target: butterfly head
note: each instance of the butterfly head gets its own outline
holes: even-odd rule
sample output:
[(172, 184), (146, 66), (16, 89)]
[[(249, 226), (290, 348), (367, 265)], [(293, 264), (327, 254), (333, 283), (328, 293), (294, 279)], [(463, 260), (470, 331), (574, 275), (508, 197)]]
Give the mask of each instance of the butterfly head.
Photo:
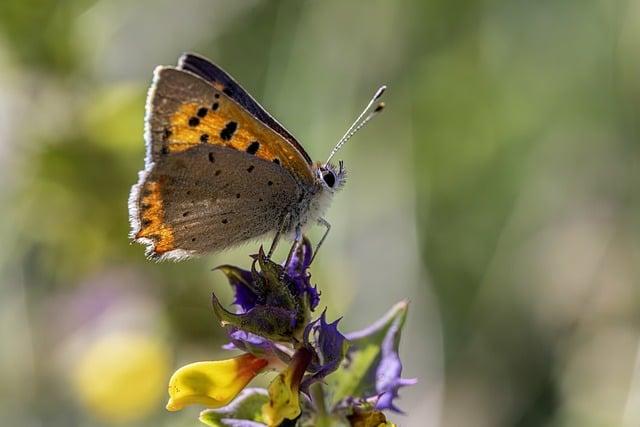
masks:
[(334, 164), (329, 163), (316, 165), (315, 170), (316, 174), (324, 189), (333, 193), (341, 189), (344, 185), (346, 181), (346, 170), (344, 169), (343, 162), (340, 161), (337, 168)]

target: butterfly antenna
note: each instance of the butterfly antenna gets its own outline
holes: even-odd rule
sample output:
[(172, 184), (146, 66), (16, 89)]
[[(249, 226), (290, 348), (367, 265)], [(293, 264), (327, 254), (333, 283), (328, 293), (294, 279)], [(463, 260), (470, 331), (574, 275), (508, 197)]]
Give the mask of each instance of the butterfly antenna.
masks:
[(331, 152), (325, 164), (325, 167), (332, 158), (351, 137), (367, 124), (372, 118), (383, 110), (385, 106), (384, 102), (378, 102), (386, 89), (386, 85), (382, 85), (375, 93), (365, 108), (345, 133), (340, 139)]

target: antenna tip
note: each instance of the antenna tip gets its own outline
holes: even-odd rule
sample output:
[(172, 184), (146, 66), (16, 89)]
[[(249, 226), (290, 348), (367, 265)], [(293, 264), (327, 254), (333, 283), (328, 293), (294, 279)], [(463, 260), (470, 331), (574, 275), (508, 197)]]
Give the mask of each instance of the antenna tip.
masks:
[(386, 89), (387, 88), (386, 85), (382, 85), (382, 86), (378, 88), (374, 97), (374, 100), (376, 100), (380, 98), (382, 96)]
[(379, 113), (380, 112), (385, 108), (385, 104), (384, 102), (380, 102), (374, 110), (375, 113)]

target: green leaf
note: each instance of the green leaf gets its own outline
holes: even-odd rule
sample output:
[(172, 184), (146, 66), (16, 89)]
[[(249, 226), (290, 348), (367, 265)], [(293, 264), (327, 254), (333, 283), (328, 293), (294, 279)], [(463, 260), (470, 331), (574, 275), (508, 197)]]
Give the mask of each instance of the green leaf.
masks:
[(381, 344), (390, 331), (396, 331), (392, 338), (396, 352), (399, 342), (401, 329), (404, 324), (408, 308), (408, 301), (403, 301), (398, 303), (393, 307), (380, 319), (368, 327), (355, 333), (347, 334), (351, 346), (341, 368), (327, 378), (328, 390), (332, 390), (332, 399), (335, 404), (348, 397), (364, 398), (376, 395), (376, 371), (381, 360)]
[(262, 412), (262, 406), (269, 401), (267, 390), (260, 388), (247, 388), (240, 393), (232, 403), (222, 408), (205, 410), (200, 413), (199, 420), (206, 425), (213, 427), (262, 427), (267, 425), (263, 423)]

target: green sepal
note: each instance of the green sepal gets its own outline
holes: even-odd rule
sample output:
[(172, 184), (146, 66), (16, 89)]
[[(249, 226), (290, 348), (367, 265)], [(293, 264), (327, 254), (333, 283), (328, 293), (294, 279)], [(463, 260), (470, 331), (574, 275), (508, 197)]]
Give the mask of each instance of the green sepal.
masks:
[(269, 401), (267, 390), (260, 388), (247, 388), (240, 393), (232, 403), (222, 408), (205, 410), (200, 413), (199, 420), (204, 424), (213, 427), (237, 427), (240, 421), (245, 423), (241, 424), (247, 427), (258, 427), (265, 426), (262, 414), (262, 406)]
[(292, 310), (296, 310), (299, 304), (290, 289), (290, 285), (287, 281), (283, 267), (267, 258), (261, 246), (256, 259), (260, 268), (260, 274), (255, 269), (255, 263), (252, 267), (252, 271), (254, 278), (260, 282), (264, 290), (265, 298), (265, 305), (282, 307)]
[(295, 321), (296, 313), (286, 309), (278, 307), (266, 306), (257, 306), (245, 313), (238, 314), (230, 312), (223, 307), (214, 293), (212, 293), (212, 303), (215, 314), (222, 326), (233, 326), (240, 329), (274, 341), (295, 342), (294, 333), (296, 329)]

